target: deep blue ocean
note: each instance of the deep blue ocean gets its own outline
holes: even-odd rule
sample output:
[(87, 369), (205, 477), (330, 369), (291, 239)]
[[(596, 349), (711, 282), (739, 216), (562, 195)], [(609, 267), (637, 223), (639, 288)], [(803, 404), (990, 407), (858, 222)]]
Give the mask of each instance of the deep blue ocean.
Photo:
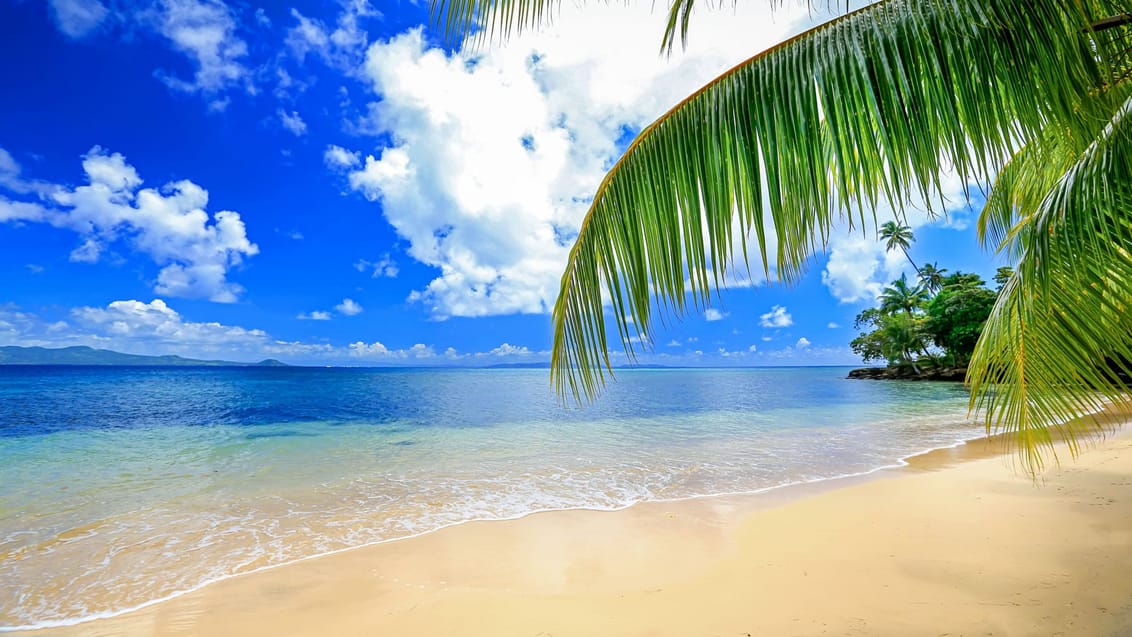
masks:
[(0, 629), (73, 623), (171, 597), (215, 580), (328, 552), (415, 535), (465, 521), (510, 518), (549, 509), (618, 509), (643, 501), (751, 492), (897, 466), (907, 456), (978, 437), (984, 430), (967, 420), (967, 394), (960, 384), (846, 380), (847, 368), (621, 370), (596, 404), (564, 408), (552, 392), (546, 370), (243, 368), (0, 367)]

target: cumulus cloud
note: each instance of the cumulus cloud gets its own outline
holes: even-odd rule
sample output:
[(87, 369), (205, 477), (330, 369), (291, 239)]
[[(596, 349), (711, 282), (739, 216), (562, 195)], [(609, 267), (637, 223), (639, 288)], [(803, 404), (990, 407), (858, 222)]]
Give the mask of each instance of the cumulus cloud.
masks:
[(833, 296), (843, 303), (850, 303), (874, 300), (886, 282), (896, 277), (898, 272), (902, 269), (904, 257), (902, 253), (885, 252), (883, 245), (873, 238), (856, 236), (831, 238), (828, 263), (822, 273), (822, 280)]
[(342, 147), (335, 145), (329, 145), (324, 153), (324, 162), (330, 168), (336, 170), (344, 170), (356, 167), (361, 163), (360, 153), (356, 151), (349, 151)]
[(449, 346), (439, 355), (433, 345), (418, 343), (403, 348), (388, 347), (380, 341), (367, 342), (359, 340), (345, 345), (278, 340), (262, 330), (205, 321), (188, 320), (160, 298), (147, 302), (135, 300), (119, 300), (102, 307), (81, 307), (72, 309), (57, 320), (47, 319), (10, 304), (0, 304), (0, 345), (56, 347), (82, 345), (135, 354), (152, 355), (174, 354), (194, 358), (215, 358), (238, 361), (253, 361), (276, 357), (295, 364), (382, 365), (481, 365), (510, 360), (548, 360), (550, 353), (504, 343), (488, 351), (461, 353)]
[(709, 322), (719, 321), (723, 319), (727, 314), (718, 310), (714, 308), (709, 308), (705, 311), (704, 316), (705, 320)]
[(247, 239), (245, 225), (236, 211), (220, 211), (210, 216), (205, 210), (208, 203), (208, 192), (189, 180), (172, 182), (158, 189), (140, 187), (143, 182), (137, 171), (121, 154), (108, 152), (96, 146), (84, 156), (82, 164), (89, 184), (71, 189), (63, 186), (44, 186), (39, 201), (12, 201), (0, 195), (0, 221), (43, 222), (79, 233), (81, 244), (70, 253), (73, 261), (95, 263), (115, 244), (126, 244), (161, 266), (154, 288), (158, 294), (177, 297), (205, 298), (218, 302), (234, 302), (244, 288), (227, 280), (229, 270), (240, 265), (244, 257), (256, 254), (259, 248)]
[(22, 168), (13, 156), (5, 149), (0, 146), (0, 189), (17, 194), (26, 194), (33, 193), (41, 195), (46, 195), (57, 188), (53, 185), (40, 181), (26, 179), (21, 176)]
[[(252, 90), (249, 70), (242, 61), (248, 51), (245, 41), (237, 34), (238, 23), (231, 9), (219, 0), (163, 0), (147, 15), (155, 32), (168, 40), (173, 48), (187, 57), (195, 68), (192, 79), (185, 79), (162, 71), (157, 76), (169, 87), (179, 91), (194, 93), (215, 94), (227, 88), (241, 84)], [(216, 107), (222, 108), (226, 101), (213, 102)]]
[(830, 322), (827, 324), (827, 328), (832, 329), (837, 329), (841, 326), (838, 323), (834, 322)]
[(801, 349), (805, 349), (810, 347), (811, 343), (807, 338), (803, 337), (798, 339), (795, 345), (796, 348)]
[(301, 313), (296, 317), (301, 320), (309, 320), (326, 321), (331, 319), (330, 313), (325, 311), (313, 311), (308, 313)]
[(506, 342), (504, 342), (499, 346), (487, 352), (487, 356), (526, 356), (533, 353), (525, 346), (514, 346)]
[(792, 317), (784, 306), (774, 305), (768, 313), (760, 315), (760, 325), (765, 328), (784, 328), (793, 325), (793, 321)]
[(353, 357), (375, 360), (410, 360), (431, 359), (437, 356), (432, 347), (419, 343), (404, 349), (390, 349), (382, 343), (377, 341), (368, 344), (363, 341), (358, 341), (348, 345), (348, 350)]
[(83, 307), (72, 311), (74, 318), (80, 325), (104, 327), (106, 333), (137, 338), (163, 340), (181, 345), (214, 345), (222, 343), (243, 342), (250, 338), (258, 339), (267, 335), (260, 330), (247, 330), (238, 327), (224, 326), (217, 323), (197, 323), (184, 321), (179, 314), (159, 298), (147, 303), (135, 300), (113, 301), (106, 308)]
[(284, 129), (290, 132), (297, 137), (301, 137), (307, 133), (307, 126), (305, 122), (297, 112), (293, 111), (289, 113), (282, 109), (278, 109), (277, 114)]
[(344, 315), (349, 316), (354, 316), (363, 312), (362, 306), (350, 298), (344, 298), (342, 302), (335, 306), (335, 310)]
[(360, 25), (365, 19), (378, 17), (382, 14), (372, 7), (367, 0), (345, 0), (333, 28), (320, 20), (305, 16), (295, 8), (290, 11), (296, 24), (289, 29), (285, 37), (285, 43), (292, 54), (302, 63), (309, 56), (317, 57), (330, 66), (348, 73), (354, 72), (361, 63), (368, 40), (367, 31)]
[(65, 35), (71, 38), (84, 38), (98, 29), (107, 17), (109, 12), (106, 6), (98, 0), (49, 0), (49, 7), (51, 16), (58, 29)]
[(383, 204), (384, 215), (408, 245), (409, 256), (438, 270), (437, 277), (409, 298), (428, 307), (435, 317), (546, 312), (554, 300), (566, 256), (590, 197), (628, 137), (693, 90), (759, 48), (776, 43), (810, 18), (805, 7), (782, 7), (775, 21), (748, 18), (766, 13), (762, 5), (699, 15), (696, 28), (713, 36), (694, 38), (687, 52), (668, 57), (656, 55), (656, 39), (666, 17), (648, 6), (614, 4), (583, 7), (564, 5), (552, 31), (522, 34), (501, 48), (451, 53), (429, 45), (418, 29), (371, 45), (363, 72), (382, 99), (369, 105), (369, 114), (361, 128), (392, 142), (368, 155), (348, 176), (350, 187)]

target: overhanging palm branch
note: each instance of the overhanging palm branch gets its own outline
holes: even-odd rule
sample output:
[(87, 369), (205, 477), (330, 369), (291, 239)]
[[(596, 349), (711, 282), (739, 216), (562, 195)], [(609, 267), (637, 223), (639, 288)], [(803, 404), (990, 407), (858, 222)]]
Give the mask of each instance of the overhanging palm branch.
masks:
[[(988, 427), (1010, 430), (1028, 468), (1034, 471), (1043, 464), (1043, 453), (1053, 451), (1051, 431), (1063, 433), (1075, 454), (1079, 440), (1104, 430), (1114, 412), (1095, 413), (1105, 401), (1123, 412), (1132, 407), (1132, 399), (1127, 392), (1132, 376), (1132, 187), (1132, 91), (1127, 85), (1112, 93), (1124, 98), (1107, 124), (1092, 137), (1077, 141), (1076, 148), (1064, 137), (1056, 147), (1062, 175), (1053, 178), (1046, 170), (995, 185), (997, 190), (1013, 186), (1018, 192), (1001, 191), (996, 196), (1017, 201), (1013, 223), (1003, 223), (1003, 210), (993, 210), (998, 235), (1009, 224), (1007, 246), (1020, 254), (1018, 268), (1007, 282), (986, 325), (971, 364), (972, 403), (988, 414)], [(1027, 147), (1018, 155), (1017, 162), (1032, 162), (1035, 151)], [(1041, 197), (1041, 177), (1048, 179)]]
[[(966, 178), (986, 176), (1002, 164), (1018, 143), (1036, 139), (1051, 121), (1072, 134), (1087, 134), (1099, 118), (1088, 96), (1103, 84), (1104, 70), (1091, 52), (1088, 27), (1093, 14), (1070, 2), (1039, 0), (1020, 12), (1014, 0), (889, 0), (834, 20), (741, 63), (665, 114), (641, 133), (600, 185), (569, 259), (554, 313), (553, 377), (560, 393), (593, 398), (610, 370), (602, 291), (608, 288), (612, 319), (630, 356), (633, 337), (651, 337), (653, 304), (680, 316), (689, 301), (702, 306), (736, 258), (731, 247), (737, 236), (753, 236), (765, 273), (794, 281), (837, 220), (863, 226), (875, 221), (867, 211), (883, 200), (899, 211), (910, 194), (929, 199), (940, 191), (939, 177), (944, 157)], [(773, 264), (768, 257), (772, 245), (778, 257)]]

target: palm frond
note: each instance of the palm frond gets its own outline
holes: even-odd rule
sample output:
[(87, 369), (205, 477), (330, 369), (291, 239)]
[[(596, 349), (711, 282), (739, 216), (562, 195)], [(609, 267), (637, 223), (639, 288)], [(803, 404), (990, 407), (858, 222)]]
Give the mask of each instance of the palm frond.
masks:
[[(1104, 79), (1090, 42), (1088, 6), (1059, 0), (1035, 0), (1021, 12), (1014, 0), (888, 0), (836, 19), (739, 64), (669, 111), (641, 133), (599, 186), (568, 261), (554, 312), (552, 376), (560, 394), (592, 399), (610, 372), (602, 291), (608, 289), (613, 318), (626, 350), (632, 352), (631, 329), (647, 343), (651, 335), (653, 305), (679, 317), (689, 300), (702, 307), (734, 259), (733, 240), (753, 235), (765, 272), (787, 282), (795, 280), (838, 219), (865, 225), (878, 202), (885, 201), (898, 210), (912, 194), (928, 199), (941, 191), (939, 177), (945, 157), (964, 178), (987, 176), (1007, 159), (1015, 146), (1035, 138), (1052, 122), (1076, 135), (1097, 128), (1087, 97)], [(772, 264), (767, 254), (773, 243), (778, 257)]]
[[(1003, 289), (974, 354), (968, 376), (972, 391), (972, 406), (984, 412), (988, 431), (1010, 433), (1031, 472), (1041, 467), (1044, 454), (1053, 452), (1051, 432), (1061, 432), (1075, 455), (1079, 442), (1105, 430), (1110, 423), (1098, 409), (1106, 403), (1122, 411), (1132, 407), (1132, 399), (1127, 390), (1132, 374), (1132, 188), (1132, 87), (1120, 86), (1125, 100), (1115, 108), (1110, 120), (1091, 141), (1082, 140), (1073, 161), (1034, 207), (1021, 210), (1014, 234), (1022, 252), (1017, 269)], [(1020, 201), (1033, 202), (1030, 193)]]

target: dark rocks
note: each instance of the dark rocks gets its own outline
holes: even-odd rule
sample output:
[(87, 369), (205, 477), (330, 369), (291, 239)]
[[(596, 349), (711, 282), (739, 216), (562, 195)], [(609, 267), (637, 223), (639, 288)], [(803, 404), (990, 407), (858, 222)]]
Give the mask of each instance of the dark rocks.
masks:
[(851, 379), (886, 380), (916, 380), (962, 382), (966, 377), (966, 367), (953, 367), (933, 368), (926, 365), (921, 367), (920, 372), (916, 373), (910, 366), (892, 367), (870, 367), (851, 370), (847, 376)]

